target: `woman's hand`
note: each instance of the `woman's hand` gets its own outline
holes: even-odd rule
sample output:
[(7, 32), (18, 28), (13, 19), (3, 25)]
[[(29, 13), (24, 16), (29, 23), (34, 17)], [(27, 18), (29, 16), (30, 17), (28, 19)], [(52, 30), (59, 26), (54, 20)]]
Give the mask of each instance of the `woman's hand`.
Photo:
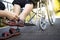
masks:
[(11, 13), (9, 14), (8, 12), (7, 17), (9, 20), (18, 20), (18, 15), (14, 14), (16, 13)]

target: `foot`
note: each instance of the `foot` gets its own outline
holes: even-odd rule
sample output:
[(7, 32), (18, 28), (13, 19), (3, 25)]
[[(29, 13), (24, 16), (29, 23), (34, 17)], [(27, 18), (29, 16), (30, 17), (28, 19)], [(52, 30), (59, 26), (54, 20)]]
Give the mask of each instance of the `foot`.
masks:
[(17, 26), (24, 27), (24, 21), (23, 21), (20, 19), (18, 19)]

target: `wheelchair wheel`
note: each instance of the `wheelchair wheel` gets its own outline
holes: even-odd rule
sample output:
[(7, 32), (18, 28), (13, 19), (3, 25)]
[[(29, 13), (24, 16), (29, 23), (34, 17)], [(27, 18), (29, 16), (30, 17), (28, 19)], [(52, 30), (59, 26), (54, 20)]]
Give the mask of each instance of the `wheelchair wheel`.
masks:
[(47, 27), (47, 15), (46, 4), (41, 2), (40, 5), (40, 10), (38, 11), (40, 19), (39, 17), (39, 25), (40, 29), (45, 30)]
[(50, 25), (54, 25), (56, 17), (55, 19), (55, 13), (53, 7), (53, 5), (51, 4), (53, 4), (51, 0), (49, 0), (49, 4), (47, 5), (48, 7), (47, 6), (48, 10), (47, 8), (48, 12), (48, 18)]
[(51, 10), (48, 18), (50, 25), (54, 25), (55, 21), (56, 17), (55, 19), (55, 13), (52, 11)]
[(45, 30), (47, 26), (47, 22), (45, 18), (46, 17), (41, 17), (39, 21), (39, 25), (40, 29)]

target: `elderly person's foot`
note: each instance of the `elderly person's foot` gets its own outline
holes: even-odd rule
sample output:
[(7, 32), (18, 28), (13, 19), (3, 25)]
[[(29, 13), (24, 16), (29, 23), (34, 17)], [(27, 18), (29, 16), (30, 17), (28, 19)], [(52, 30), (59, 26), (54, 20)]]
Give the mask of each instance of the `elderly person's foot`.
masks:
[(20, 19), (18, 19), (17, 24), (17, 26), (24, 27), (24, 21), (23, 21)]

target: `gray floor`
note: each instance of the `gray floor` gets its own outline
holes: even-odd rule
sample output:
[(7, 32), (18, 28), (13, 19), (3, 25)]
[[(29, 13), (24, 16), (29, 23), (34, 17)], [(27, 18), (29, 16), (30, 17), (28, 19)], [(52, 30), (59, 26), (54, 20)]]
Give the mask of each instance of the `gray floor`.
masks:
[(35, 26), (36, 27), (33, 26), (21, 28), (21, 35), (8, 39), (9, 40), (60, 40), (60, 18), (59, 20), (57, 17), (56, 22), (54, 26), (47, 25), (47, 29), (44, 31), (39, 30), (39, 27)]

